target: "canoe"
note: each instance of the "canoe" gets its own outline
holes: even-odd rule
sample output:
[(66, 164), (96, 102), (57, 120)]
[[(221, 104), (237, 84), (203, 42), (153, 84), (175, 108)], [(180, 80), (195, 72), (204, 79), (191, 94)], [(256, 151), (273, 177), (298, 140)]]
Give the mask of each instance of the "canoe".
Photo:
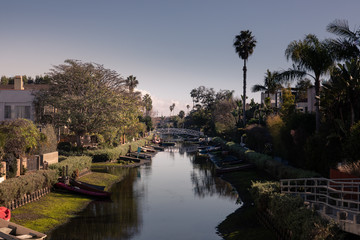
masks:
[(155, 153), (156, 151), (157, 150), (146, 147), (141, 147), (141, 151), (146, 152), (148, 152)]
[(238, 171), (250, 169), (255, 168), (255, 165), (250, 163), (248, 164), (244, 164), (237, 166), (221, 168), (220, 167), (216, 167), (216, 173), (218, 174), (222, 173), (226, 173)]
[(10, 221), (11, 215), (11, 213), (9, 209), (5, 207), (0, 207), (0, 218), (6, 220), (6, 221)]
[(102, 193), (102, 192), (91, 191), (83, 189), (81, 189), (78, 187), (70, 186), (66, 184), (59, 182), (55, 184), (55, 187), (66, 190), (70, 192), (77, 193), (93, 197), (106, 198), (110, 197), (111, 193), (107, 192)]
[(153, 145), (151, 145), (152, 148), (159, 151), (164, 151), (164, 147), (157, 146)]
[[(91, 192), (105, 193), (109, 195), (111, 194), (103, 189), (106, 188), (102, 186), (88, 184), (78, 181), (71, 179), (70, 178), (70, 183), (72, 186), (77, 187), (84, 190), (93, 191)], [(100, 189), (101, 187), (102, 189)]]
[(176, 143), (174, 142), (161, 142), (160, 145), (163, 146), (175, 146)]
[(11, 240), (24, 239), (35, 239), (39, 240), (44, 239), (48, 236), (47, 235), (33, 230), (14, 223), (6, 221), (7, 220), (0, 219), (0, 239), (7, 239)]

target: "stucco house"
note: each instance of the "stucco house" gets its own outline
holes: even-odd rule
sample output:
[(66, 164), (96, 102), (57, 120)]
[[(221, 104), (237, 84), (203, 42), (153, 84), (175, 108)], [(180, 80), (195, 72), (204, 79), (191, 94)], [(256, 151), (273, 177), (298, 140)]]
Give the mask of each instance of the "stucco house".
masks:
[(34, 91), (38, 91), (43, 88), (47, 88), (47, 85), (33, 84), (23, 84), (22, 76), (16, 76), (13, 85), (0, 85), (0, 121), (23, 118), (35, 121), (35, 116), (34, 95), (33, 96)]

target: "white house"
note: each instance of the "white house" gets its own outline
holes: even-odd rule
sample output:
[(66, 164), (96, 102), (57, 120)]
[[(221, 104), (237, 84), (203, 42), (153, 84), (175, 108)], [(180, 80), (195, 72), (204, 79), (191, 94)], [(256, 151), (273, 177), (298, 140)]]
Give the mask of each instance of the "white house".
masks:
[(34, 121), (35, 119), (35, 108), (33, 103), (35, 98), (33, 94), (34, 91), (37, 91), (44, 86), (36, 84), (28, 84), (24, 85), (21, 76), (16, 76), (14, 80), (14, 85), (0, 85), (0, 121), (22, 118), (28, 119)]
[[(296, 109), (297, 109), (302, 112), (315, 112), (315, 89), (314, 87), (310, 87), (307, 91), (307, 97), (306, 101), (302, 102), (297, 102), (296, 105)], [(282, 94), (281, 90), (278, 90), (277, 94), (270, 94), (270, 102), (272, 107), (275, 107), (276, 99), (277, 96), (277, 107), (281, 109), (282, 101)], [(261, 95), (261, 103), (264, 104), (265, 102), (265, 98), (269, 95), (266, 93), (262, 92)], [(292, 93), (296, 95), (296, 91), (292, 91)]]

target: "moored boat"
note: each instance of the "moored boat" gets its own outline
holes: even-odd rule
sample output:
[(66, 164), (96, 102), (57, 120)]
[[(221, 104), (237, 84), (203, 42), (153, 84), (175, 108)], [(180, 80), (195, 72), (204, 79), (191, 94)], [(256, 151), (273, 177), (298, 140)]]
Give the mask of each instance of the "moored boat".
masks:
[(100, 186), (96, 185), (88, 184), (78, 181), (71, 179), (70, 180), (70, 184), (75, 187), (77, 187), (81, 189), (90, 191), (95, 192), (102, 193), (106, 194), (110, 196), (111, 194), (110, 192), (104, 191), (105, 186)]
[(66, 190), (70, 192), (77, 193), (89, 196), (95, 197), (106, 198), (110, 197), (111, 193), (107, 192), (101, 192), (93, 191), (82, 189), (78, 187), (70, 186), (66, 184), (59, 182), (55, 184), (55, 187)]
[(174, 142), (160, 142), (160, 145), (163, 146), (175, 146), (176, 143)]
[(0, 219), (0, 239), (9, 239), (13, 240), (18, 239), (35, 239), (39, 240), (44, 239), (48, 236), (46, 234), (38, 232), (34, 230), (21, 226), (21, 225), (6, 221), (7, 220)]
[(9, 209), (5, 207), (0, 207), (0, 218), (6, 220), (6, 221), (10, 221), (11, 217), (11, 213), (10, 209)]

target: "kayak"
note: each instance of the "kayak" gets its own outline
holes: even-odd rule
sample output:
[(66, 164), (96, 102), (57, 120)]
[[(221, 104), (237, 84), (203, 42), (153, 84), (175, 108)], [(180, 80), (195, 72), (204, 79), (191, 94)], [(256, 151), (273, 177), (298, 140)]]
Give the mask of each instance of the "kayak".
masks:
[(11, 215), (11, 213), (9, 209), (5, 207), (0, 207), (0, 218), (6, 220), (6, 221), (10, 221)]
[(72, 192), (81, 194), (94, 197), (106, 198), (110, 197), (111, 193), (103, 191), (104, 192), (98, 192), (91, 190), (92, 191), (88, 190), (82, 189), (78, 187), (70, 186), (66, 184), (59, 182), (55, 184), (55, 187), (66, 190)]

